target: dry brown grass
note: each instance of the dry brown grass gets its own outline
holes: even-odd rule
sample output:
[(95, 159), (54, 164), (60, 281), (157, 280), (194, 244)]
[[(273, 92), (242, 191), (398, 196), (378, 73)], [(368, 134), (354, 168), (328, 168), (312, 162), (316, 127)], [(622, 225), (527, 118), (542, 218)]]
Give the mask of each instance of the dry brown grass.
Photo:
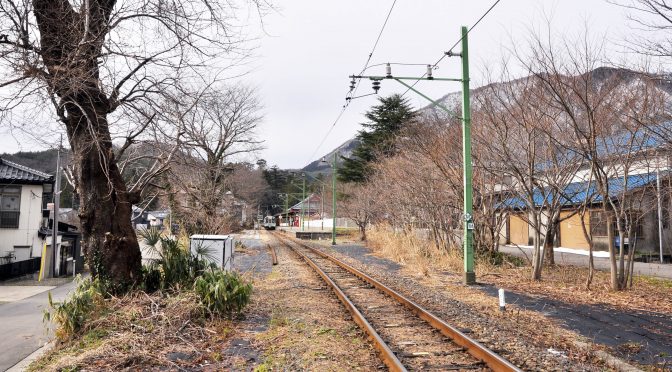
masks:
[(586, 279), (588, 275), (588, 268), (555, 265), (544, 267), (541, 281), (530, 280), (531, 267), (527, 266), (516, 268), (492, 268), (481, 274), (479, 281), (484, 282), (522, 292), (550, 296), (572, 303), (595, 304), (605, 304), (625, 310), (640, 311), (654, 311), (668, 314), (672, 314), (672, 281), (643, 276), (635, 277), (633, 288), (621, 291), (615, 291), (611, 289), (609, 272), (601, 271), (595, 272), (590, 289), (586, 288)]
[[(30, 370), (41, 371), (82, 370), (111, 371), (156, 368), (178, 369), (199, 364), (209, 364), (213, 353), (217, 353), (217, 347), (228, 335), (231, 324), (228, 320), (207, 318), (195, 294), (187, 292), (174, 296), (164, 296), (158, 293), (149, 295), (139, 291), (122, 297), (108, 299), (103, 313), (97, 318), (89, 322), (78, 336), (57, 346), (31, 365)], [(168, 357), (172, 353), (180, 353), (189, 357), (181, 360), (172, 360)]]
[(438, 247), (427, 240), (423, 239), (413, 232), (395, 231), (390, 226), (375, 226), (367, 234), (368, 240), (367, 245), (378, 254), (391, 259), (402, 264), (408, 269), (426, 276), (431, 276), (438, 271), (450, 270), (456, 272), (462, 268), (462, 257), (454, 251), (447, 251)]
[[(520, 292), (549, 296), (573, 303), (596, 304), (606, 304), (626, 310), (642, 310), (655, 311), (672, 314), (672, 281), (647, 277), (636, 277), (633, 288), (625, 291), (612, 291), (609, 284), (609, 272), (596, 271), (590, 290), (586, 288), (587, 268), (567, 266), (544, 266), (542, 281), (531, 281), (531, 268), (528, 264), (518, 267), (508, 264), (496, 266), (486, 259), (477, 259), (475, 271), (479, 282), (491, 284)], [(442, 250), (413, 233), (394, 232), (388, 227), (375, 227), (369, 233), (368, 246), (377, 254), (400, 263), (409, 271), (429, 277), (446, 270), (456, 273), (462, 272), (462, 258), (458, 253)]]

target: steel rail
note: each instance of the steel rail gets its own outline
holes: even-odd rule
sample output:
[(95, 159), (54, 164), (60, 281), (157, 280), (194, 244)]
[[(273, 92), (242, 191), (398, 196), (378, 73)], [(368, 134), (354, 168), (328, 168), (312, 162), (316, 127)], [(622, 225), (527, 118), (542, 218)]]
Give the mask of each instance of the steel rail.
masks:
[(278, 240), (297, 254), (328, 284), (340, 300), (346, 307), (353, 317), (353, 319), (369, 336), (373, 341), (374, 347), (380, 352), (382, 360), (388, 368), (392, 371), (406, 372), (407, 370), (389, 347), (373, 327), (334, 281), (312, 260), (307, 256), (294, 248), (282, 238), (276, 237)]
[(278, 260), (277, 255), (275, 249), (272, 245), (268, 244), (267, 246), (268, 246), (271, 256), (272, 265), (274, 266), (278, 264)]
[(423, 308), (416, 303), (359, 270), (334, 257), (294, 239), (289, 238), (295, 243), (326, 259), (327, 259), (383, 292), (396, 300), (405, 306), (422, 319), (446, 336), (450, 338), (458, 345), (466, 349), (467, 352), (479, 360), (483, 361), (487, 366), (498, 372), (511, 371), (523, 371), (501, 356), (495, 353), (480, 343), (447, 323)]

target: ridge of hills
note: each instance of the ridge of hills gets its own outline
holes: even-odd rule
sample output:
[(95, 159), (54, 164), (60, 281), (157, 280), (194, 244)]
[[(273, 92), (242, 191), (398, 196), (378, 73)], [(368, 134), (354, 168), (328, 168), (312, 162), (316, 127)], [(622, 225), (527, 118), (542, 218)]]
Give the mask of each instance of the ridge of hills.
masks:
[[(340, 156), (346, 157), (350, 156), (359, 143), (356, 135), (341, 145), (319, 158), (306, 165), (302, 170), (311, 174), (331, 174), (331, 170), (330, 163), (334, 153), (338, 151)], [(610, 78), (616, 74), (620, 74), (623, 79), (628, 83), (632, 83), (641, 78), (642, 73), (624, 68), (602, 67), (598, 67), (590, 72), (595, 82), (600, 83)], [(454, 108), (456, 112), (461, 111), (461, 104), (462, 96), (461, 91), (448, 93), (435, 101), (449, 108)], [(490, 83), (470, 90), (472, 98), (472, 105), (478, 95), (484, 94), (490, 87), (500, 85), (514, 85), (519, 84), (530, 76), (520, 78), (510, 81)], [(668, 101), (672, 101), (672, 81), (665, 76), (662, 76), (657, 82), (657, 88), (668, 95)], [(430, 104), (419, 109), (420, 115), (430, 115), (436, 117), (446, 117), (448, 114), (434, 105)], [(320, 163), (322, 158), (326, 158), (329, 162), (329, 164)]]

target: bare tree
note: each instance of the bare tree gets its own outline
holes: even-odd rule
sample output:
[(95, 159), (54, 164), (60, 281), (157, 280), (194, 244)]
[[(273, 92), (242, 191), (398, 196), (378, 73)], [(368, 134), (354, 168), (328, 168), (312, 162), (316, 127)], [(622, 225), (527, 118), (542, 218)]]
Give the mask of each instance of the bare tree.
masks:
[[(531, 55), (518, 57), (542, 84), (548, 97), (550, 108), (562, 113), (554, 123), (559, 131), (571, 136), (571, 140), (560, 143), (581, 157), (588, 172), (583, 172), (583, 178), (594, 185), (595, 192), (598, 196), (606, 226), (607, 244), (610, 255), (611, 283), (613, 290), (624, 289), (624, 264), (617, 265), (617, 253), (614, 247), (614, 221), (621, 238), (620, 257), (623, 251), (623, 208), (618, 207), (628, 205), (624, 199), (629, 193), (617, 194), (620, 187), (628, 191), (627, 177), (633, 165), (632, 160), (634, 155), (643, 156), (642, 152), (634, 151), (639, 148), (633, 131), (627, 132), (634, 122), (633, 111), (637, 113), (640, 122), (654, 122), (661, 117), (663, 105), (657, 104), (661, 102), (651, 84), (646, 83), (647, 77), (627, 70), (602, 68), (601, 64), (604, 59), (603, 41), (591, 39), (586, 31), (578, 40), (563, 39), (551, 46), (544, 37), (534, 36), (531, 45)], [(616, 146), (609, 142), (619, 138), (630, 139)], [(615, 186), (614, 179), (623, 178), (624, 185)], [(591, 238), (590, 247), (592, 253), (593, 243)]]
[(534, 76), (513, 80), (508, 71), (508, 65), (504, 62), (502, 75), (499, 79), (505, 83), (491, 83), (476, 97), (477, 105), (474, 116), (478, 129), (475, 136), (480, 162), (485, 170), (493, 175), (508, 176), (511, 180), (508, 185), (501, 185), (516, 196), (501, 203), (503, 209), (519, 210), (518, 214), (533, 230), (532, 279), (540, 281), (543, 264), (542, 245), (548, 253), (554, 244), (555, 228), (560, 218), (560, 209), (573, 197), (566, 194), (566, 189), (581, 164), (580, 159), (565, 149), (554, 144), (554, 137), (560, 134), (552, 129), (559, 113), (548, 105), (543, 86)]
[(266, 185), (260, 171), (255, 172), (250, 166), (238, 164), (244, 157), (262, 149), (262, 142), (257, 139), (257, 129), (262, 117), (260, 113), (261, 107), (253, 89), (241, 86), (227, 86), (223, 87), (209, 87), (204, 92), (179, 103), (174, 112), (184, 139), (178, 161), (172, 168), (171, 177), (174, 192), (178, 192), (189, 202), (180, 204), (182, 216), (193, 223), (191, 230), (210, 233), (230, 231), (224, 224), (218, 222), (218, 218), (224, 218), (231, 215), (232, 203), (250, 202), (255, 201), (263, 194)]
[[(136, 281), (140, 274), (140, 252), (135, 234), (131, 226), (131, 205), (139, 201), (138, 193), (130, 192), (123, 179), (113, 145), (114, 128), (121, 123), (129, 126), (123, 137), (131, 143), (145, 127), (144, 122), (133, 122), (128, 112), (151, 112), (157, 96), (172, 90), (180, 79), (205, 76), (196, 72), (207, 59), (225, 55), (227, 66), (245, 57), (235, 19), (235, 1), (181, 0), (169, 2), (161, 0), (146, 0), (131, 2), (118, 2), (113, 0), (5, 0), (0, 3), (0, 69), (3, 74), (0, 87), (12, 87), (12, 93), (3, 98), (3, 109), (16, 109), (24, 102), (35, 104), (36, 100), (51, 104), (56, 117), (65, 128), (74, 158), (73, 180), (81, 200), (80, 207), (84, 249), (94, 276), (111, 279), (122, 288)], [(146, 120), (153, 121), (151, 113)]]
[(351, 219), (358, 227), (360, 234), (360, 240), (365, 241), (367, 238), (366, 231), (370, 224), (377, 220), (379, 210), (377, 201), (379, 200), (374, 188), (369, 187), (352, 183), (347, 184), (341, 184), (339, 192), (343, 197), (339, 207), (342, 211), (343, 216)]

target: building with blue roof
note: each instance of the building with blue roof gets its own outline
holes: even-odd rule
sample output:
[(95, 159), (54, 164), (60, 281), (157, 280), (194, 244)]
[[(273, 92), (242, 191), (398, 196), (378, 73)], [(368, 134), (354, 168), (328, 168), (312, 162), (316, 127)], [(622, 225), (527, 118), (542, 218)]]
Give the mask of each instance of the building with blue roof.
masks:
[[(635, 223), (633, 230), (636, 235), (636, 242), (625, 241), (631, 245), (636, 243), (638, 252), (658, 253), (661, 240), (665, 252), (672, 244), (672, 230), (670, 226), (670, 197), (672, 186), (667, 143), (658, 135), (652, 134), (649, 129), (620, 133), (601, 139), (597, 143), (597, 153), (609, 162), (607, 168), (612, 175), (608, 180), (608, 193), (610, 201), (618, 205), (623, 201), (629, 204), (624, 208)], [(534, 230), (530, 225), (533, 208), (541, 217), (541, 240), (549, 226), (547, 209), (552, 206), (560, 206), (559, 221), (556, 225), (554, 246), (558, 247), (587, 250), (589, 246), (584, 229), (592, 240), (594, 250), (608, 250), (610, 244), (607, 240), (605, 219), (601, 210), (605, 201), (597, 189), (597, 184), (590, 176), (589, 159), (581, 159), (579, 155), (567, 153), (562, 158), (568, 161), (587, 164), (579, 168), (562, 190), (538, 188), (534, 189), (531, 197), (520, 192), (499, 202), (495, 207), (507, 215), (507, 221), (501, 233), (500, 243), (524, 246), (533, 245)], [(652, 129), (672, 132), (672, 122), (666, 122)], [(542, 163), (538, 166), (540, 180), (549, 167)], [(582, 218), (579, 212), (585, 206), (586, 212)], [(513, 184), (508, 191), (517, 189)], [(661, 219), (657, 217), (660, 208)], [(624, 176), (626, 165), (628, 173)]]

